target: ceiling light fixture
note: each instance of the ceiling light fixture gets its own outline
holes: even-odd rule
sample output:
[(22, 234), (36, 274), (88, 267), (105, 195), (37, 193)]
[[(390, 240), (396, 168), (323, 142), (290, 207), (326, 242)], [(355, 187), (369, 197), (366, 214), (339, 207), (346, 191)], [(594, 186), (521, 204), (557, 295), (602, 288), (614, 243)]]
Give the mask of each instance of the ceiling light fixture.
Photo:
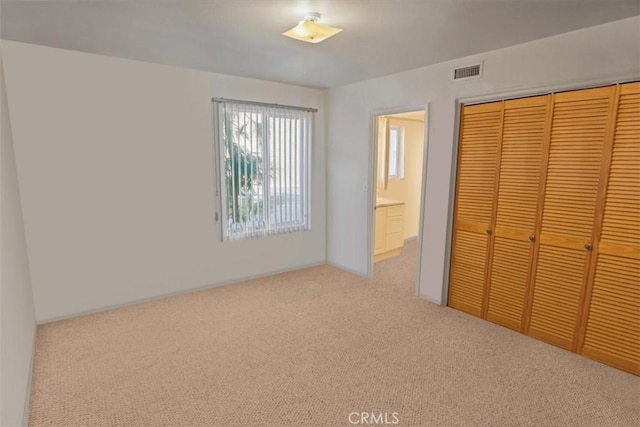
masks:
[(304, 15), (303, 20), (299, 22), (297, 26), (281, 34), (283, 35), (298, 40), (313, 43), (318, 43), (341, 32), (342, 29), (320, 24), (319, 21), (321, 17), (321, 13), (309, 13)]

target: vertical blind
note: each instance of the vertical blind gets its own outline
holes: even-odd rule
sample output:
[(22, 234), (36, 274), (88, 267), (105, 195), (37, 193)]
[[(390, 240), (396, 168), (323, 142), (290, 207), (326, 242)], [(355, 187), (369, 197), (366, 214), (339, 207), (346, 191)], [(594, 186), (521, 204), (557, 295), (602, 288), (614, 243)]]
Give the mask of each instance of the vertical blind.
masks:
[(214, 99), (214, 110), (217, 143), (220, 209), (222, 213), (222, 233), (224, 241), (245, 239), (310, 229), (310, 148), (314, 110), (238, 101)]

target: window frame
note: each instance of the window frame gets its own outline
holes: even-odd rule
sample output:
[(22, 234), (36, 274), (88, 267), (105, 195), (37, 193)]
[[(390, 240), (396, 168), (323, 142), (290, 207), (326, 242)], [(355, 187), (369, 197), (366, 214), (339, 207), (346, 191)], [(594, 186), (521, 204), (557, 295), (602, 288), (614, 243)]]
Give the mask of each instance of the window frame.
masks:
[[(221, 238), (223, 242), (244, 240), (311, 230), (311, 207), (312, 149), (314, 129), (314, 109), (214, 98), (214, 148), (216, 209), (214, 221), (220, 220)], [(265, 224), (259, 229), (250, 229), (246, 226), (250, 221), (242, 221), (238, 223), (243, 229), (235, 234), (230, 231), (235, 225), (229, 214), (227, 160), (227, 143), (225, 137), (225, 114), (247, 115), (261, 116), (261, 121), (256, 125), (262, 128), (262, 136), (254, 141), (259, 145), (262, 166), (261, 193), (255, 193), (262, 197), (261, 221)], [(271, 160), (272, 152), (278, 150), (283, 153), (277, 162)], [(281, 175), (284, 168), (284, 177), (276, 183), (276, 173)], [(275, 126), (275, 120), (284, 120), (286, 124), (281, 123)], [(281, 126), (284, 130), (274, 130)], [(280, 163), (276, 172), (276, 162)], [(292, 156), (299, 156), (293, 161)], [(283, 214), (288, 217), (283, 221)], [(291, 191), (295, 186), (296, 192)]]
[(396, 134), (396, 152), (395, 173), (391, 174), (391, 163), (389, 160), (389, 168), (388, 177), (390, 181), (391, 179), (398, 180), (405, 180), (405, 128), (402, 126), (390, 126), (389, 141), (389, 159), (391, 159), (391, 135), (395, 130)]

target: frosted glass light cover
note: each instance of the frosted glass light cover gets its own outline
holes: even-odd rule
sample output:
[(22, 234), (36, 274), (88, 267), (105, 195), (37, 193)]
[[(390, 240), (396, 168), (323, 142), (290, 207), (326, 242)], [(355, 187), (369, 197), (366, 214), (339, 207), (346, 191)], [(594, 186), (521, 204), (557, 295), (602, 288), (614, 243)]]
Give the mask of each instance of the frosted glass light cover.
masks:
[(313, 43), (318, 43), (341, 32), (342, 29), (320, 24), (310, 21), (300, 21), (297, 26), (281, 34), (283, 35), (298, 40)]

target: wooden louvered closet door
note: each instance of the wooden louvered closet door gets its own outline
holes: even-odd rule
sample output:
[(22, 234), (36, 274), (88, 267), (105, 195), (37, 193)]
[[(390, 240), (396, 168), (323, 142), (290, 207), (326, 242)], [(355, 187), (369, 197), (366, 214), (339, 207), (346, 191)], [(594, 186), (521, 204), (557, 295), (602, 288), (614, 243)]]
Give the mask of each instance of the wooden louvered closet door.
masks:
[(533, 245), (536, 235), (536, 226), (538, 214), (539, 185), (543, 150), (547, 136), (550, 119), (550, 95), (505, 101), (503, 131), (499, 176), (497, 188), (497, 206), (491, 257), (491, 267), (488, 277), (489, 287), (486, 296), (487, 300), (486, 319), (510, 328), (520, 331), (523, 324), (523, 317), (532, 265)]
[(452, 266), (449, 293), (449, 306), (477, 316), (481, 315), (486, 278), (488, 246), (488, 234), (493, 218), (495, 185), (499, 146), (501, 141), (503, 106), (503, 101), (480, 105), (464, 106), (461, 113), (461, 123), (455, 216), (453, 241)]
[(463, 107), (462, 111), (449, 294), (449, 305), (453, 307), (640, 376), (640, 82), (636, 82)]
[(580, 352), (589, 357), (621, 368), (640, 376), (640, 83), (620, 85), (614, 132), (609, 156), (605, 158), (602, 185), (607, 191), (603, 193), (602, 226), (598, 227), (599, 237), (594, 243), (594, 257), (592, 265), (592, 279), (588, 291), (590, 297), (587, 301), (584, 320), (586, 328)]
[(541, 231), (536, 250), (533, 289), (528, 328), (526, 332), (530, 335), (570, 350), (575, 350), (577, 331), (591, 254), (600, 172), (606, 137), (610, 126), (610, 118), (613, 107), (615, 86), (553, 94), (553, 116), (547, 163), (547, 171), (543, 191), (544, 197)]

